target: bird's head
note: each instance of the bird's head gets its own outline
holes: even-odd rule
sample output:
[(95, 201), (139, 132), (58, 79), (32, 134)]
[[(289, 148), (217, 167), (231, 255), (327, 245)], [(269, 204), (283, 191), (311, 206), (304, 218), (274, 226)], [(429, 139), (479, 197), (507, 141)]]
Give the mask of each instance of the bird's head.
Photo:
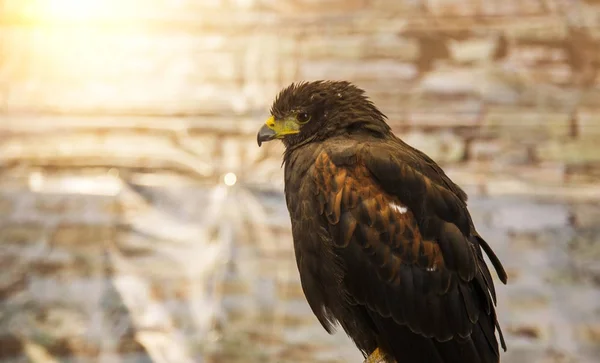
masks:
[(294, 83), (280, 91), (273, 104), (270, 111), (271, 115), (259, 131), (257, 137), (258, 145), (271, 140), (280, 139), (286, 147), (294, 146), (312, 141), (323, 140), (333, 136), (354, 131), (365, 130), (369, 132), (385, 134), (389, 132), (389, 127), (385, 121), (385, 117), (365, 95), (364, 91), (350, 83), (345, 81), (316, 81), (310, 82)]

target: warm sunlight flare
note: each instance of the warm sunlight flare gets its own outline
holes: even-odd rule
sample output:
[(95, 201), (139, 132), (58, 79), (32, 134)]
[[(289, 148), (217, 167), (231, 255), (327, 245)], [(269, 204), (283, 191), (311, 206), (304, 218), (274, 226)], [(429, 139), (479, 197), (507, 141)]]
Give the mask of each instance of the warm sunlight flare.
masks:
[[(163, 55), (159, 52), (152, 52), (155, 43), (150, 33), (144, 30), (150, 26), (154, 15), (166, 12), (170, 2), (159, 0), (39, 0), (0, 0), (0, 18), (23, 26), (7, 41), (10, 57), (0, 60), (8, 65), (8, 69), (16, 69), (27, 78), (27, 92), (35, 93), (36, 107), (54, 112), (77, 112), (88, 113), (92, 110), (111, 108), (118, 109), (139, 110), (146, 107), (148, 99), (154, 95), (146, 87), (140, 87), (131, 79), (145, 78), (159, 68), (157, 59)], [(28, 98), (13, 97), (15, 109), (27, 107)], [(156, 100), (167, 102), (157, 95)], [(0, 89), (0, 102), (3, 95)]]
[(111, 12), (118, 10), (118, 2), (111, 0), (38, 0), (31, 3), (31, 9), (35, 13), (37, 18), (53, 19), (58, 20), (85, 20), (97, 18), (101, 18), (109, 16)]

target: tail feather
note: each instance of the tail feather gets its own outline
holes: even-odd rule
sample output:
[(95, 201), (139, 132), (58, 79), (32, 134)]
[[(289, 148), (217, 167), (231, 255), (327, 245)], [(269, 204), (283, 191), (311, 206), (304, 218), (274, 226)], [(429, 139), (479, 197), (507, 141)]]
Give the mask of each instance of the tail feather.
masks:
[(498, 349), (492, 346), (485, 334), (486, 327), (481, 326), (481, 321), (476, 325), (470, 337), (463, 339), (457, 337), (447, 342), (440, 342), (433, 338), (427, 338), (413, 332), (406, 326), (395, 323), (392, 319), (379, 316), (371, 316), (380, 332), (380, 345), (397, 363), (495, 363), (499, 363)]

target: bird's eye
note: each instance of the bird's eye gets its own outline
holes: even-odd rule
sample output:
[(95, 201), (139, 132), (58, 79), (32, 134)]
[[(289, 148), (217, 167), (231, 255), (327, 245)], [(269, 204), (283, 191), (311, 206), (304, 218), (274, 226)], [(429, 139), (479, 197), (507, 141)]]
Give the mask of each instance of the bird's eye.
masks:
[(309, 114), (305, 112), (302, 112), (297, 114), (297, 119), (299, 123), (303, 124), (308, 122), (309, 120), (310, 122), (310, 116)]

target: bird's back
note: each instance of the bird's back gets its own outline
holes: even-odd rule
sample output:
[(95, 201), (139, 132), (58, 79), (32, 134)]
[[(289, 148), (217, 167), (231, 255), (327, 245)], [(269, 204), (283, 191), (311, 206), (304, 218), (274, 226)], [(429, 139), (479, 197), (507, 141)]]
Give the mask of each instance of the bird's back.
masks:
[[(500, 360), (495, 333), (498, 325), (493, 305), (494, 289), (480, 246), (491, 250), (475, 230), (466, 207), (466, 196), (432, 160), (396, 139), (365, 141), (351, 138), (340, 138), (317, 144), (311, 144), (293, 151), (286, 158), (286, 198), (291, 217), (296, 257), (305, 295), (314, 313), (328, 332), (337, 321), (366, 355), (378, 347), (398, 362), (463, 363), (496, 363)], [(491, 251), (493, 261), (502, 267)]]

